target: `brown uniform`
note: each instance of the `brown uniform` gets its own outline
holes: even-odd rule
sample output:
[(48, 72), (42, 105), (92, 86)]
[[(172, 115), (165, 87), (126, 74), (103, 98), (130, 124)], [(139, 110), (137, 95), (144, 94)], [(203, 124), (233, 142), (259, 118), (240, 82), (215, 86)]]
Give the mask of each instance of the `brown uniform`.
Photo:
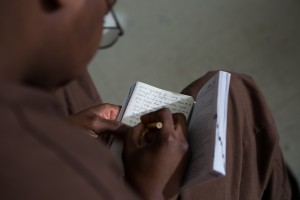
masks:
[[(275, 200), (287, 200), (291, 199), (291, 191), (286, 167), (284, 163), (279, 145), (279, 138), (275, 122), (263, 96), (252, 79), (248, 76), (232, 72), (229, 95), (227, 134), (227, 150), (226, 177), (214, 180), (182, 192), (182, 199), (207, 199), (211, 200), (216, 199), (228, 199), (233, 200), (237, 199), (246, 200), (266, 199)], [(213, 76), (215, 72), (210, 72), (203, 77), (197, 80), (184, 89), (183, 93), (191, 95), (195, 97), (198, 91), (209, 78)]]
[(0, 200), (16, 199), (29, 200), (51, 200), (55, 199), (70, 200), (127, 199), (129, 200), (136, 199), (135, 195), (123, 181), (121, 173), (115, 161), (104, 146), (99, 142), (80, 130), (67, 123), (61, 107), (53, 96), (35, 89), (18, 86), (0, 86), (1, 139), (0, 140)]
[[(1, 167), (0, 176), (1, 191), (0, 199), (105, 199), (135, 199), (130, 190), (123, 182), (115, 163), (105, 148), (96, 141), (67, 124), (61, 114), (69, 114), (75, 113), (83, 109), (97, 104), (101, 101), (89, 77), (85, 77), (72, 83), (57, 93), (64, 111), (59, 111), (57, 103), (49, 95), (26, 88), (10, 87), (2, 87), (0, 100), (2, 137), (0, 148)], [(230, 89), (228, 116), (226, 177), (214, 180), (181, 192), (181, 198), (190, 200), (197, 199), (240, 199), (244, 200), (263, 199), (291, 199), (291, 190), (284, 163), (278, 143), (278, 133), (272, 116), (262, 95), (251, 78), (240, 74), (232, 73)], [(195, 96), (199, 90), (215, 72), (211, 72), (193, 83), (182, 92)]]

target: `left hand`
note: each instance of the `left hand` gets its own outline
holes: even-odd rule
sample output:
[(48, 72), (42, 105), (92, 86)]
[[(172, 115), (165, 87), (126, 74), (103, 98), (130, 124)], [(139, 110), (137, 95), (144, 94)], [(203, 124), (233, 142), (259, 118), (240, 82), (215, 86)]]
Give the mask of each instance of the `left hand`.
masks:
[(85, 130), (91, 135), (95, 137), (101, 136), (101, 137), (104, 141), (108, 142), (108, 140), (111, 133), (116, 134), (116, 131), (120, 128), (121, 124), (120, 122), (116, 121), (118, 115), (120, 110), (120, 106), (115, 105), (111, 104), (101, 104), (94, 107), (89, 108), (78, 113), (70, 116), (69, 118), (71, 122), (79, 126)]

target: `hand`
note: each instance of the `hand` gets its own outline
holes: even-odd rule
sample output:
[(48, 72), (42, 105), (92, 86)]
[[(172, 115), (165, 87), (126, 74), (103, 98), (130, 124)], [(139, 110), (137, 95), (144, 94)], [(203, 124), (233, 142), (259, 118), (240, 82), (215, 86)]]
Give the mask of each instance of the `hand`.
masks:
[(86, 130), (89, 134), (95, 137), (101, 136), (101, 139), (105, 141), (103, 142), (108, 142), (111, 133), (116, 133), (116, 131), (120, 128), (121, 124), (120, 122), (116, 121), (118, 115), (120, 110), (120, 106), (109, 104), (100, 104), (100, 105), (90, 108), (89, 108), (78, 113), (70, 116), (70, 121)]
[[(188, 159), (187, 127), (185, 118), (183, 114), (173, 114), (167, 109), (161, 109), (161, 110), (142, 116), (141, 119), (142, 123), (130, 129), (126, 136), (123, 152), (123, 161), (126, 179), (141, 196), (144, 199), (164, 199), (177, 198), (180, 189), (181, 181), (187, 165)], [(147, 124), (159, 121), (163, 123), (163, 128), (158, 130), (146, 130), (146, 124)], [(145, 146), (142, 142), (145, 131), (152, 136), (151, 142)]]

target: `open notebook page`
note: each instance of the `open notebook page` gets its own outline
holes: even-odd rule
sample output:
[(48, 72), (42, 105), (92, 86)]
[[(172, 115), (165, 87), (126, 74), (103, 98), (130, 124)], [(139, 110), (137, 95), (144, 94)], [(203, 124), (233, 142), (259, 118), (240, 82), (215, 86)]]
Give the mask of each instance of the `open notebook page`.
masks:
[(172, 113), (183, 113), (188, 120), (192, 108), (194, 103), (193, 97), (185, 95), (164, 90), (152, 86), (141, 82), (137, 82), (131, 86), (130, 92), (131, 96), (127, 100), (127, 106), (124, 106), (124, 110), (120, 112), (125, 112), (123, 113), (121, 122), (130, 126), (134, 126), (140, 122), (140, 117), (145, 114), (154, 111), (158, 110), (162, 108), (169, 108)]

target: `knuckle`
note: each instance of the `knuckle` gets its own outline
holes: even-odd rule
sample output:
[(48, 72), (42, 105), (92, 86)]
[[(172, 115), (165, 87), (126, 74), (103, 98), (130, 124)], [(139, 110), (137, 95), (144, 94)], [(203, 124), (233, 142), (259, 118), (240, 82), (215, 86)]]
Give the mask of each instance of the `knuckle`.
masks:
[(180, 152), (184, 153), (188, 151), (189, 149), (189, 147), (188, 143), (186, 139), (181, 139), (174, 137), (176, 136), (170, 135), (169, 136), (165, 138), (165, 142), (167, 145), (168, 146), (175, 149)]
[(181, 141), (179, 141), (176, 145), (176, 150), (179, 154), (183, 155), (187, 153), (189, 150), (189, 146), (187, 142), (183, 140)]
[(176, 143), (176, 139), (173, 135), (169, 135), (166, 139), (166, 142), (169, 144), (175, 144)]
[(92, 118), (89, 122), (89, 126), (92, 128), (94, 128), (98, 126), (98, 121), (94, 118), (93, 120)]
[(186, 118), (184, 114), (182, 113), (177, 113), (173, 114), (174, 117), (181, 120), (186, 120)]
[(105, 103), (101, 105), (102, 107), (102, 109), (110, 109), (108, 108), (112, 107), (112, 105), (107, 103)]
[(171, 111), (167, 108), (163, 108), (158, 111), (159, 115), (164, 116), (162, 117), (172, 115)]
[(189, 149), (189, 145), (187, 141), (186, 140), (182, 141), (179, 145), (180, 149), (184, 152), (187, 152)]

